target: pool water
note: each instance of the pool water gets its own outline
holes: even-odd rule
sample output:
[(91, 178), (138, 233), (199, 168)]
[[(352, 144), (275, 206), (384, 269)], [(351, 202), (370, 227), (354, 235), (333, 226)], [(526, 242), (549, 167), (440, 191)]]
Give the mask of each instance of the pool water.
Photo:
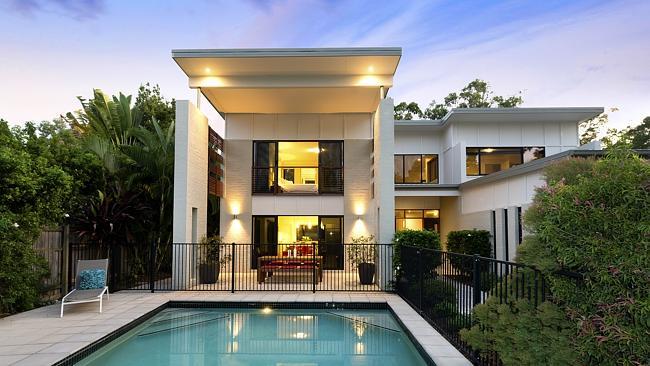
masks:
[(372, 365), (397, 365), (402, 366), (427, 364), (388, 310), (340, 310), (318, 309), (302, 310), (290, 309), (168, 308), (81, 361), (80, 365), (138, 365), (242, 365), (304, 366), (349, 365), (359, 366)]

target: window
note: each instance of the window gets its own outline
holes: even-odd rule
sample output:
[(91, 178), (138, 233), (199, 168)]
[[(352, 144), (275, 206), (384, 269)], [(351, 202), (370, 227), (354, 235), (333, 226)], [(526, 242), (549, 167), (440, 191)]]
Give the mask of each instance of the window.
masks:
[(514, 147), (490, 148), (468, 147), (466, 150), (466, 172), (467, 176), (474, 176), (485, 175), (508, 169), (514, 166), (544, 157), (545, 153), (544, 147)]
[(343, 172), (342, 168), (343, 158), (342, 142), (316, 141), (254, 141), (253, 146), (253, 162), (252, 177), (253, 193), (288, 194), (297, 193), (302, 194), (343, 193)]
[(275, 256), (284, 257), (294, 255), (314, 255), (323, 257), (323, 268), (333, 270), (344, 269), (343, 222), (343, 216), (253, 216), (253, 243), (255, 249), (251, 258), (251, 267), (256, 269), (258, 256)]
[(397, 231), (409, 229), (414, 230), (430, 230), (440, 232), (440, 217), (438, 209), (395, 209), (395, 230)]
[(438, 184), (438, 155), (401, 154), (394, 156), (394, 182), (397, 184)]

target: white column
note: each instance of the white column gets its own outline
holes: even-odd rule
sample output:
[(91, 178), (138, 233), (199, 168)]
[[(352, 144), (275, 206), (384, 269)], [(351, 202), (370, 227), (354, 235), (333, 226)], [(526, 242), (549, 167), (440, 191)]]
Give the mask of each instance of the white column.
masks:
[[(206, 234), (207, 216), (208, 147), (208, 121), (201, 111), (188, 101), (179, 99), (176, 103), (175, 146), (174, 189), (173, 231), (173, 243), (189, 243), (202, 237)], [(173, 284), (174, 288), (185, 288), (192, 285), (195, 275), (197, 260), (196, 256), (191, 246), (174, 245), (172, 258)]]
[[(381, 99), (374, 117), (374, 164), (375, 204), (377, 228), (377, 242), (383, 244), (390, 243), (394, 234), (395, 221), (394, 216), (395, 199), (394, 190), (394, 104), (392, 98)], [(392, 266), (377, 266), (377, 281), (379, 286), (384, 289), (393, 278)], [(384, 252), (380, 254), (379, 263), (392, 263), (392, 255)]]

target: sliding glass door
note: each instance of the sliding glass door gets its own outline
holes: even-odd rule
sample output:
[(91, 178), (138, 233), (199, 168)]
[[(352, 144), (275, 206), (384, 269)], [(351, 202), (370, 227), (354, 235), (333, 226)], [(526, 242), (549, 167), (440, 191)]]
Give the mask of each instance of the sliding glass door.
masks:
[(342, 216), (321, 216), (319, 219), (319, 238), (318, 253), (323, 256), (323, 268), (329, 270), (336, 270), (343, 269), (344, 263), (344, 252), (342, 230)]
[(251, 267), (255, 269), (257, 268), (257, 260), (259, 256), (268, 256), (277, 254), (278, 239), (277, 230), (277, 217), (273, 216), (253, 216), (253, 238), (254, 248), (251, 254)]
[(253, 216), (253, 252), (251, 256), (251, 268), (257, 268), (257, 259), (261, 256), (276, 256), (283, 257), (293, 255), (300, 255), (304, 251), (309, 254), (312, 246), (316, 246), (316, 255), (323, 257), (323, 268), (329, 270), (344, 269), (344, 255), (342, 227), (343, 216)]

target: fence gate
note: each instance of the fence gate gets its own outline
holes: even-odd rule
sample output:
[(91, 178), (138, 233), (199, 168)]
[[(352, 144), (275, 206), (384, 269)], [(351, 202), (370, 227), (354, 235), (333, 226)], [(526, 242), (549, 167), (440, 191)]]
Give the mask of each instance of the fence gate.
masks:
[(43, 300), (56, 300), (60, 298), (65, 290), (67, 277), (67, 253), (65, 253), (65, 244), (68, 239), (68, 229), (67, 228), (53, 228), (43, 230), (37, 241), (33, 245), (33, 249), (47, 261), (49, 269), (49, 276), (42, 280), (41, 296)]

